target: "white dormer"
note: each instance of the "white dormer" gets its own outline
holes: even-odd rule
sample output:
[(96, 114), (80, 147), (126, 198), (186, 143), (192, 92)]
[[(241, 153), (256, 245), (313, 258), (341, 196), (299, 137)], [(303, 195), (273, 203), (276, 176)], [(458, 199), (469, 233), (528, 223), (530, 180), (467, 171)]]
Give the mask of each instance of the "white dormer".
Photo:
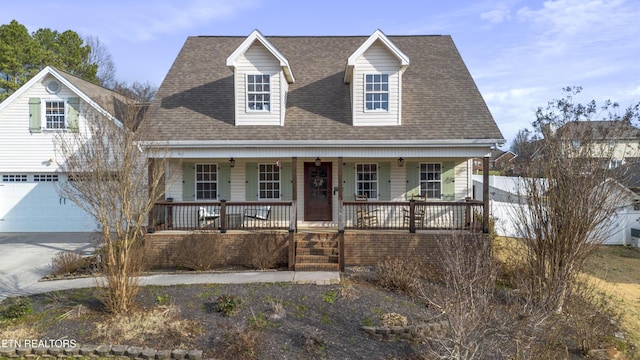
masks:
[(286, 96), (289, 84), (295, 81), (289, 62), (283, 54), (257, 30), (254, 30), (226, 60), (226, 64), (234, 71), (235, 125), (284, 125), (286, 105)]
[(354, 126), (382, 126), (401, 125), (402, 75), (409, 64), (409, 58), (388, 39), (381, 31), (377, 30), (348, 58), (344, 81), (350, 84), (352, 103), (352, 117)]

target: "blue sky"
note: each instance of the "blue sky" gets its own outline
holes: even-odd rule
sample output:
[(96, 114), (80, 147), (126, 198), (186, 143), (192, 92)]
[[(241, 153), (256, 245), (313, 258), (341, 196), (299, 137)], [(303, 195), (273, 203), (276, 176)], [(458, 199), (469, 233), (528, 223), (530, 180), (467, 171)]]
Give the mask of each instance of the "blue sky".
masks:
[(16, 1), (0, 0), (0, 24), (6, 24), (15, 19), (32, 32), (42, 27), (60, 31), (71, 29), (83, 36), (96, 36), (112, 55), (119, 80), (149, 82), (159, 86), (187, 37), (199, 35), (248, 35), (254, 28), (266, 35), (369, 35), (379, 28), (387, 35), (442, 34), (451, 35), (467, 65), (505, 138), (510, 142), (520, 128), (530, 127), (536, 109), (551, 100), (562, 96), (561, 87), (576, 85), (584, 87), (579, 101), (611, 99), (620, 103), (623, 108), (640, 101), (640, 26), (636, 23), (640, 16), (640, 3), (636, 0), (552, 0), (548, 1), (518, 0), (493, 1), (471, 0), (449, 1), (424, 0), (314, 1), (292, 0), (127, 0), (92, 1), (80, 0)]

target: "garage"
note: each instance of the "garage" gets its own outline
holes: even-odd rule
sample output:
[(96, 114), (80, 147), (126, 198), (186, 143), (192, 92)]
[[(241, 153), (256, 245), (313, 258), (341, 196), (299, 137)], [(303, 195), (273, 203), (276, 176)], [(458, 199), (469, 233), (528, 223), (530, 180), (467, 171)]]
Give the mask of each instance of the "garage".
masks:
[(59, 196), (56, 190), (56, 182), (61, 181), (66, 181), (66, 177), (62, 174), (2, 174), (0, 181), (0, 232), (91, 232), (97, 230), (96, 222), (83, 210), (68, 199)]

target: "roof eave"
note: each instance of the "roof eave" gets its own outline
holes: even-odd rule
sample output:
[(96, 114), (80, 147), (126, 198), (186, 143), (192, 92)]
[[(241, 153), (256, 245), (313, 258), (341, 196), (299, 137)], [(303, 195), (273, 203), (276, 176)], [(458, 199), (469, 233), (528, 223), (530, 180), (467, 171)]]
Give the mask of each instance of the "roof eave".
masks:
[(441, 140), (331, 140), (232, 140), (182, 140), (160, 141), (143, 141), (142, 144), (149, 146), (163, 146), (171, 148), (201, 148), (205, 147), (214, 148), (249, 148), (262, 147), (266, 148), (285, 147), (329, 147), (352, 148), (365, 148), (378, 147), (382, 148), (403, 147), (419, 147), (423, 148), (454, 147), (493, 147), (497, 144), (504, 143), (505, 139), (445, 139)]

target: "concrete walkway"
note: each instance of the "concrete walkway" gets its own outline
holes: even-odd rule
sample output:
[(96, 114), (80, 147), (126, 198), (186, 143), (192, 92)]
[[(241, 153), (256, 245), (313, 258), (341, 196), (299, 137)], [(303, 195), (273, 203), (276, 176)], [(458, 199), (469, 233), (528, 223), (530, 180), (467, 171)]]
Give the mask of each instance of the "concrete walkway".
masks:
[[(2, 233), (0, 237), (0, 302), (8, 297), (18, 296), (79, 288), (95, 287), (99, 279), (91, 277), (65, 280), (39, 281), (51, 271), (51, 259), (60, 251), (74, 250), (90, 253), (93, 249), (93, 234), (87, 233)], [(156, 285), (163, 286), (185, 284), (208, 284), (213, 283), (224, 284), (265, 283), (286, 282), (324, 285), (340, 283), (340, 276), (338, 272), (251, 271), (253, 272), (223, 273), (200, 273), (158, 274), (139, 277), (141, 285)]]

